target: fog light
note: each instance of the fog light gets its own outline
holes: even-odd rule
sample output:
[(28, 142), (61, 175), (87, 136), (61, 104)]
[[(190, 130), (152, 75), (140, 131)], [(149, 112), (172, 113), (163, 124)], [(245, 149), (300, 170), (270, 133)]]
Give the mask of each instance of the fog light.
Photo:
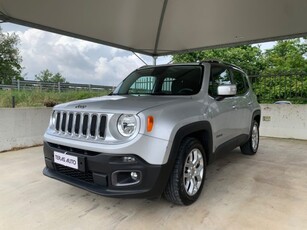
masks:
[(140, 178), (139, 177), (137, 172), (131, 172), (131, 174), (130, 174), (132, 179), (135, 181), (136, 181)]
[(112, 173), (111, 177), (112, 185), (117, 186), (128, 186), (137, 184), (141, 182), (142, 178), (142, 173), (139, 171), (134, 171), (122, 170), (124, 171), (119, 170), (121, 171), (116, 171)]

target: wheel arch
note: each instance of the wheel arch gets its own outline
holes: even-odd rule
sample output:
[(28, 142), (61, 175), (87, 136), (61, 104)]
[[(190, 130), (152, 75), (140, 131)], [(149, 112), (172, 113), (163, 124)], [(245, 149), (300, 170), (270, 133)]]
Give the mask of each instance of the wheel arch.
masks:
[(261, 118), (261, 110), (260, 109), (255, 111), (254, 110), (252, 117), (252, 121), (251, 122), (255, 121), (253, 120), (257, 121), (258, 125), (259, 126), (260, 126)]
[(164, 177), (164, 179), (166, 175), (167, 179), (164, 181), (165, 182), (160, 184), (163, 192), (167, 184), (172, 171), (173, 171), (174, 166), (177, 158), (177, 154), (179, 150), (180, 145), (184, 139), (184, 138), (189, 137), (193, 137), (198, 139), (201, 143), (202, 144), (205, 151), (206, 157), (206, 162), (207, 164), (211, 161), (213, 145), (212, 134), (211, 124), (207, 121), (200, 121), (186, 125), (182, 127), (176, 132), (168, 159), (167, 163), (167, 167), (165, 167)]
[(205, 150), (206, 158), (207, 163), (210, 162), (210, 158), (212, 154), (213, 145), (211, 124), (207, 121), (201, 121), (193, 123), (184, 126), (179, 129), (176, 134), (174, 138), (171, 150), (168, 161), (169, 162), (175, 161), (179, 147), (184, 138), (189, 137), (193, 137), (199, 140), (203, 146), (204, 150)]
[(174, 167), (180, 145), (184, 139), (184, 138), (189, 137), (193, 137), (198, 139), (202, 144), (205, 151), (207, 165), (209, 163), (212, 157), (213, 144), (211, 124), (207, 121), (198, 121), (200, 122), (191, 123), (180, 128), (179, 129), (176, 133), (172, 143), (171, 150), (168, 158), (166, 170), (164, 174), (167, 178), (167, 180), (165, 180), (165, 184), (161, 184), (161, 188), (164, 190), (167, 184), (172, 171)]

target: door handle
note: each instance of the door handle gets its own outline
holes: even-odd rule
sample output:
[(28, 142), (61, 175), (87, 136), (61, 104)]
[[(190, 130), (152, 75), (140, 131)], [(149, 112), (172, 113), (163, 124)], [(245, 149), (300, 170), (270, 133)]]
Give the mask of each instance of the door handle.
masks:
[(248, 105), (251, 106), (252, 104), (252, 102), (249, 102)]
[(235, 104), (234, 106), (233, 104), (232, 109), (236, 109), (237, 108)]

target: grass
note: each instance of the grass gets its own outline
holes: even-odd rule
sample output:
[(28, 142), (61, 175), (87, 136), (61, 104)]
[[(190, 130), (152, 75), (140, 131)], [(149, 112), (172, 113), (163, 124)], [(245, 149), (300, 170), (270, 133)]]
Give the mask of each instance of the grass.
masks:
[(79, 100), (94, 97), (106, 95), (109, 93), (106, 91), (69, 91), (58, 93), (60, 92), (46, 92), (37, 90), (31, 91), (27, 91), (5, 90), (0, 90), (0, 108), (8, 108), (12, 107), (12, 97), (15, 96), (15, 107), (42, 107), (48, 104), (58, 104), (75, 100)]
[[(65, 91), (60, 93), (56, 92), (41, 91), (37, 90), (29, 91), (5, 90), (0, 90), (0, 108), (12, 108), (12, 97), (15, 96), (15, 107), (42, 107), (48, 104), (58, 104), (71, 101), (84, 99), (92, 97), (107, 95), (110, 92), (104, 91), (84, 91), (86, 90), (78, 91)], [(290, 100), (294, 104), (307, 104), (307, 100), (303, 98), (289, 98), (284, 100)], [(273, 103), (277, 100), (264, 99), (259, 101), (262, 103)]]

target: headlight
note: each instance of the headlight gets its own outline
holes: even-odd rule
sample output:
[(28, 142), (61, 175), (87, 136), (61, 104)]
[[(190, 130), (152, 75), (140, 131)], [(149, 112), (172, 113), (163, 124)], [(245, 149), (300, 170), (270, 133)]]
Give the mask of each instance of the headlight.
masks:
[(125, 137), (129, 137), (133, 135), (135, 132), (137, 128), (137, 121), (134, 115), (128, 114), (124, 114), (120, 116), (117, 123), (117, 128), (120, 134)]
[(50, 125), (54, 127), (55, 127), (57, 115), (58, 114), (54, 111), (53, 110), (50, 120)]

